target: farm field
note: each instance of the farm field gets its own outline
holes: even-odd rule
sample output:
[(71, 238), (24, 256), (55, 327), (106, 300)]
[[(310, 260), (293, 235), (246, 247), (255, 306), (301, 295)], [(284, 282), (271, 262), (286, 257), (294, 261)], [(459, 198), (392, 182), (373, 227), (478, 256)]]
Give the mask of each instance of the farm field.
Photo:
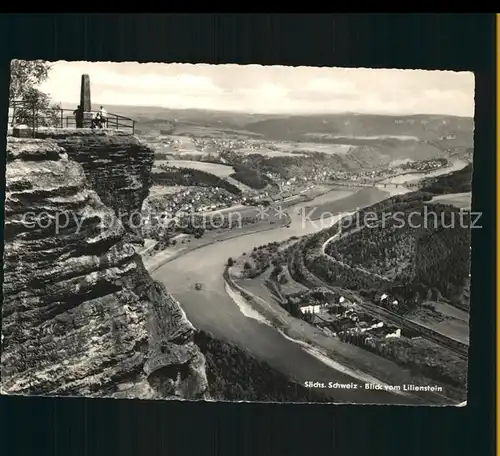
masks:
[(469, 317), (468, 313), (462, 310), (448, 304), (440, 302), (433, 302), (436, 311), (444, 315), (450, 316), (457, 319), (467, 322), (469, 321)]
[(391, 139), (403, 141), (418, 141), (418, 138), (416, 136), (406, 135), (373, 135), (369, 136), (355, 135), (334, 135), (326, 133), (318, 134), (320, 133), (310, 133), (303, 136), (309, 137), (325, 139), (332, 140), (338, 140), (343, 141), (348, 144), (353, 140), (357, 145), (360, 140), (363, 141), (382, 140)]
[(203, 137), (207, 137), (218, 138), (227, 136), (236, 137), (240, 136), (249, 137), (261, 137), (262, 135), (258, 133), (245, 130), (240, 130), (228, 128), (207, 127), (196, 125), (189, 125), (185, 124), (177, 127), (176, 130), (176, 134), (180, 137), (185, 137), (182, 135), (193, 135)]
[(196, 169), (202, 171), (213, 174), (219, 177), (224, 178), (228, 177), (235, 172), (232, 166), (225, 165), (191, 160), (155, 160), (155, 166), (165, 165), (175, 167), (180, 167)]
[(243, 148), (234, 150), (239, 154), (246, 155), (258, 154), (270, 157), (285, 157), (290, 156), (294, 157), (305, 156), (305, 154), (301, 153), (297, 153), (289, 151), (283, 150), (278, 151), (272, 150), (264, 147), (262, 148)]
[(191, 187), (181, 186), (171, 186), (153, 185), (150, 189), (149, 197), (150, 196), (155, 196), (172, 195), (186, 189), (187, 189)]
[(428, 327), (451, 338), (465, 343), (469, 343), (469, 321), (467, 313), (444, 303), (434, 302), (428, 302), (425, 307), (421, 307), (409, 316), (410, 320)]
[(322, 218), (322, 214), (338, 214), (344, 212), (351, 212), (353, 207), (357, 209), (374, 204), (387, 198), (390, 195), (386, 192), (377, 188), (366, 188), (356, 191), (334, 190), (316, 199), (314, 206), (309, 205), (305, 208), (305, 212), (311, 220), (318, 220)]
[(459, 208), (470, 210), (471, 208), (471, 199), (472, 197), (471, 192), (465, 192), (459, 193), (450, 194), (435, 196), (431, 201), (432, 203), (436, 203), (449, 204)]
[(301, 152), (316, 152), (326, 154), (345, 154), (350, 150), (352, 146), (347, 144), (327, 144), (316, 142), (281, 142), (276, 144), (277, 148), (284, 152), (290, 152), (294, 151)]

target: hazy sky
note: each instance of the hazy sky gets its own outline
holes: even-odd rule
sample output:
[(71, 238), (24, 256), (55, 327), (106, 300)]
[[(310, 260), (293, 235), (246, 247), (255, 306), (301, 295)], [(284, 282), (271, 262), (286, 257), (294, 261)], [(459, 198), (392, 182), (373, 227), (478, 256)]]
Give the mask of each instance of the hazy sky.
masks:
[(474, 75), (468, 72), (405, 70), (356, 69), (246, 65), (171, 64), (149, 63), (55, 62), (49, 78), (40, 88), (50, 94), (56, 102), (79, 103), (81, 74), (86, 73), (90, 75), (92, 104), (117, 105), (156, 106), (171, 108), (193, 108), (265, 113), (304, 113), (349, 112), (393, 114), (416, 114), (420, 113), (474, 116)]

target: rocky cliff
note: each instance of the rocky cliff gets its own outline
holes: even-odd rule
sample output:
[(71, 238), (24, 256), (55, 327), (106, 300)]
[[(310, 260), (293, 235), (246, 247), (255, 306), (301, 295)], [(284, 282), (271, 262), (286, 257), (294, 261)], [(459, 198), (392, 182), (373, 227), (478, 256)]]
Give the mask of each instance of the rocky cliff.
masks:
[[(203, 398), (206, 393), (205, 359), (193, 341), (195, 331), (179, 305), (160, 284), (153, 282), (132, 246), (125, 241), (125, 229), (88, 183), (85, 176), (92, 176), (94, 163), (84, 164), (85, 155), (91, 161), (99, 160), (97, 152), (90, 152), (93, 144), (99, 151), (112, 150), (115, 158), (128, 156), (138, 176), (143, 174), (137, 157), (126, 151), (120, 138), (97, 136), (87, 143), (77, 136), (56, 142), (70, 144), (71, 155), (86, 166), (87, 173), (54, 141), (35, 139), (9, 139), (7, 143), (4, 273), (2, 318), (2, 392), (8, 394), (33, 394), (163, 398)], [(100, 181), (101, 192), (106, 186), (106, 179), (111, 176), (110, 188), (116, 189), (119, 181), (114, 174), (115, 162), (107, 164), (108, 171), (90, 181)], [(138, 204), (145, 187), (143, 183), (129, 201)], [(126, 167), (118, 162), (116, 175), (127, 175)], [(118, 198), (128, 198), (121, 185)], [(126, 150), (138, 151), (141, 146), (135, 145)], [(106, 201), (115, 201), (110, 193)], [(82, 145), (83, 152), (78, 151), (78, 144)]]
[(66, 129), (41, 129), (37, 130), (37, 138), (51, 139), (66, 150), (69, 158), (81, 164), (84, 168), (87, 179), (104, 204), (113, 209), (127, 231), (127, 241), (134, 243), (143, 243), (141, 232), (139, 228), (141, 207), (142, 203), (147, 196), (152, 183), (151, 172), (154, 160), (154, 151), (134, 137), (126, 132), (114, 130)]

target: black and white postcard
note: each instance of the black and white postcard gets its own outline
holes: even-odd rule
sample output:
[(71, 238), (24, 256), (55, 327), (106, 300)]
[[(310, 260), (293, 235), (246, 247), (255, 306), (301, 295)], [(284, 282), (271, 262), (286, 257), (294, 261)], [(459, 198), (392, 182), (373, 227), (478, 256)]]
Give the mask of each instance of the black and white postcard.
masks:
[(444, 406), (466, 406), (469, 337), (471, 229), (481, 228), (481, 216), (471, 211), (471, 184), (473, 175), (474, 75), (469, 72), (388, 69), (158, 63), (58, 62), (12, 60), (7, 146), (2, 326), (1, 393), (14, 395), (101, 397), (134, 399)]

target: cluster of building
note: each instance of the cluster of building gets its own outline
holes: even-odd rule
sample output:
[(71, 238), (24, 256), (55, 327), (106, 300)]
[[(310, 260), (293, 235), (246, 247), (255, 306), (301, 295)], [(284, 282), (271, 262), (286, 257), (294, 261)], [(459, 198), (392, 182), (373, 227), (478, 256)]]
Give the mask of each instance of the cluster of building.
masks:
[(426, 171), (437, 169), (447, 165), (447, 159), (432, 159), (428, 160), (410, 162), (400, 165), (401, 169), (405, 170)]
[(263, 147), (256, 142), (243, 138), (233, 138), (229, 137), (221, 138), (199, 137), (193, 137), (191, 138), (197, 150), (207, 153), (213, 152), (220, 153), (224, 151), (243, 149), (259, 149)]
[(175, 150), (176, 149), (180, 148), (182, 145), (182, 141), (176, 138), (174, 138), (169, 135), (161, 135), (160, 139), (162, 144)]
[(263, 191), (249, 195), (240, 199), (241, 204), (248, 205), (263, 205), (281, 202), (295, 196), (298, 196), (314, 187), (312, 184), (303, 182), (300, 178), (293, 178), (288, 181), (281, 183), (279, 183), (277, 187), (271, 191)]
[(367, 171), (366, 170), (354, 171), (349, 172), (333, 169), (325, 171), (325, 170), (318, 171), (311, 179), (315, 181), (323, 181), (330, 180), (350, 182), (371, 182), (388, 176), (394, 173), (387, 168)]
[(454, 140), (458, 137), (457, 136), (456, 134), (450, 134), (442, 136), (438, 139), (443, 140)]
[(233, 136), (227, 135), (223, 137), (191, 137), (194, 145), (199, 152), (206, 153), (221, 154), (222, 152), (239, 151), (244, 151), (248, 153), (258, 152), (266, 149), (270, 151), (279, 152), (283, 150), (275, 144), (280, 143), (285, 143), (285, 141), (276, 141), (270, 142), (259, 139), (247, 138), (240, 136)]
[(173, 216), (179, 213), (199, 213), (212, 211), (229, 207), (239, 202), (238, 197), (219, 187), (197, 187), (193, 188), (183, 189), (176, 193), (169, 195), (162, 196), (162, 209)]
[(180, 140), (167, 135), (153, 136), (145, 134), (141, 134), (141, 140), (147, 144), (157, 152), (164, 153), (168, 151), (174, 152), (179, 150), (182, 146), (182, 142)]
[[(329, 335), (335, 336), (343, 333), (354, 334), (364, 334), (374, 338), (397, 338), (401, 337), (401, 329), (394, 327), (376, 319), (356, 309), (356, 305), (351, 302), (341, 295), (334, 303), (329, 302), (299, 305), (300, 313)], [(386, 302), (389, 297), (383, 294), (382, 302)]]
[(352, 172), (348, 172), (335, 170), (324, 172), (318, 176), (319, 179), (324, 178), (340, 181), (365, 182), (369, 183), (400, 174), (406, 171), (424, 172), (438, 169), (447, 165), (447, 159), (431, 159), (421, 161), (409, 162), (395, 166), (387, 167), (375, 170), (368, 170)]
[(396, 310), (400, 307), (400, 303), (396, 298), (392, 297), (385, 293), (384, 293), (378, 298), (379, 305), (385, 308), (391, 308), (392, 310)]

